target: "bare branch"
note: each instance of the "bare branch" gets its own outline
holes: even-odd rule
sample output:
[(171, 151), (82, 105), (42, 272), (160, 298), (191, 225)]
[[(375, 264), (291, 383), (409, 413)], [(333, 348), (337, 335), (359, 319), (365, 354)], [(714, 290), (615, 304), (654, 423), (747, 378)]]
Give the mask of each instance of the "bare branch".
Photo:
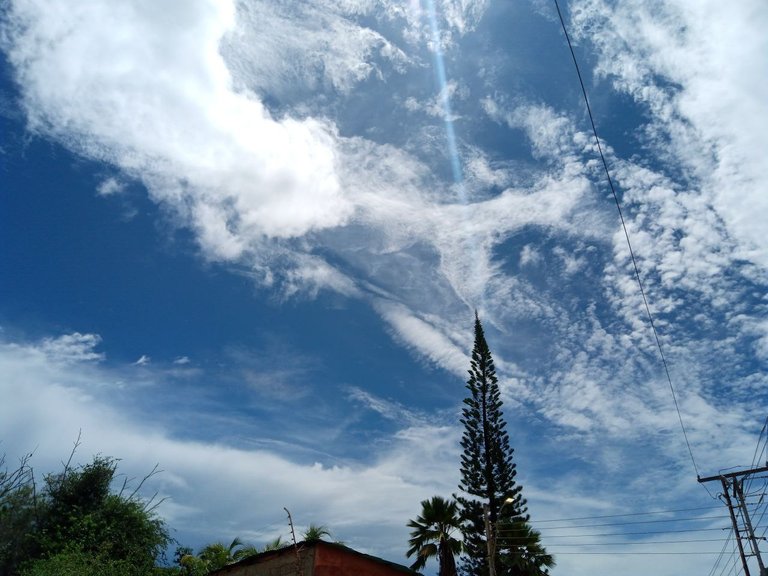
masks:
[(77, 438), (70, 453), (69, 457), (66, 463), (61, 463), (65, 465), (60, 480), (60, 486), (62, 486), (70, 469), (71, 463), (74, 456), (77, 450), (81, 444), (82, 430), (83, 429), (79, 429)]
[(156, 492), (146, 503), (143, 508), (143, 511), (150, 515), (152, 513), (163, 503), (170, 498), (168, 497), (164, 497), (160, 499), (154, 504), (150, 506), (155, 498), (157, 497), (158, 493)]
[[(20, 458), (18, 467), (11, 472), (8, 472), (7, 467), (2, 471), (0, 471), (0, 498), (4, 497), (10, 493), (17, 490), (26, 484), (32, 483), (32, 469), (29, 462), (34, 453), (28, 453)], [(6, 458), (5, 453), (0, 459), (0, 468), (4, 467)]]
[(146, 474), (128, 498), (130, 500), (134, 500), (137, 494), (142, 487), (145, 482), (152, 477), (164, 471), (158, 469), (160, 464), (155, 464), (152, 470), (147, 474)]

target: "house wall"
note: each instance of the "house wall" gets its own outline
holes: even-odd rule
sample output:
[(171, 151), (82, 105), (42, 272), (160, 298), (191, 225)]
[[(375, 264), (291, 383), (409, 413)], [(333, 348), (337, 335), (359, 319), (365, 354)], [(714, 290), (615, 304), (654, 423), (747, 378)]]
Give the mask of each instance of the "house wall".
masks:
[[(381, 560), (355, 552), (342, 546), (320, 542), (307, 545), (300, 544), (300, 576), (406, 576), (414, 573), (403, 567), (397, 567)], [(287, 548), (277, 552), (253, 557), (215, 571), (214, 576), (297, 576), (296, 556), (292, 548)]]
[[(296, 576), (296, 558), (295, 554), (291, 552), (286, 554), (276, 555), (265, 561), (252, 564), (247, 563), (231, 565), (217, 572), (217, 576)], [(313, 550), (300, 552), (300, 572), (302, 576), (312, 576), (313, 558)]]
[(318, 546), (315, 551), (314, 571), (313, 576), (403, 576), (403, 571), (395, 569), (383, 563), (377, 562), (363, 556), (353, 555), (337, 549), (323, 546)]

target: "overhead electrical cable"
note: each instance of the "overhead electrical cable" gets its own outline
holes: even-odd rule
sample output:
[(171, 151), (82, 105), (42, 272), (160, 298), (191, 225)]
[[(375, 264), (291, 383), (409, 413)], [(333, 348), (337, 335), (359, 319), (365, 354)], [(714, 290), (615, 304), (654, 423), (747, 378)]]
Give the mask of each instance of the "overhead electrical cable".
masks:
[(709, 506), (667, 510), (658, 510), (654, 511), (619, 514), (588, 516), (563, 518), (551, 519), (537, 520), (536, 524), (555, 522), (562, 522), (582, 520), (600, 519), (611, 518), (628, 517), (648, 515), (667, 514), (682, 512), (687, 512), (705, 510), (722, 509), (720, 505), (715, 506)]
[[(766, 448), (766, 444), (768, 444), (768, 437), (766, 437), (762, 450), (759, 449), (768, 425), (768, 416), (767, 416), (759, 434), (757, 443), (750, 468), (755, 468), (758, 461), (762, 460)], [(745, 491), (749, 493), (754, 478), (750, 475), (746, 480)]]
[(673, 540), (625, 542), (573, 543), (560, 543), (552, 545), (554, 547), (588, 547), (611, 546), (631, 546), (654, 545), (679, 544), (684, 543), (718, 542), (723, 542), (727, 543), (728, 539), (719, 538), (717, 539), (704, 539), (682, 540)]
[(763, 448), (758, 457), (758, 450), (760, 446), (761, 441), (765, 433), (768, 426), (768, 415), (765, 420), (759, 435), (757, 445), (755, 449), (755, 453), (753, 456), (751, 467), (755, 467), (758, 460), (762, 458), (762, 454), (765, 450), (765, 445), (764, 443)]
[(736, 566), (740, 564), (739, 562), (739, 558), (735, 549), (734, 548), (726, 561), (723, 567), (718, 576), (731, 576), (731, 575), (735, 576), (736, 572)]
[[(728, 515), (719, 515), (715, 516), (709, 516), (686, 518), (676, 518), (648, 520), (624, 522), (600, 523), (596, 524), (583, 524), (556, 526), (539, 527), (539, 531), (560, 530), (565, 530), (577, 528), (605, 527), (608, 526), (621, 526), (643, 524), (695, 522), (699, 521), (716, 519), (727, 520)], [(498, 533), (519, 532), (524, 532), (528, 529), (525, 527), (521, 528), (505, 527), (503, 525), (498, 528)]]
[(716, 560), (712, 568), (709, 572), (707, 576), (714, 576), (714, 574), (717, 569), (722, 561), (726, 551), (729, 543), (733, 535), (733, 531), (732, 528), (728, 535), (728, 536), (725, 540), (722, 548), (720, 554)]
[(609, 555), (613, 556), (616, 555), (717, 555), (719, 552), (690, 552), (686, 551), (678, 552), (646, 552), (642, 551), (632, 552), (625, 552), (607, 551), (605, 552), (558, 552), (557, 555)]
[[(654, 535), (676, 533), (705, 532), (710, 531), (724, 531), (728, 529), (727, 525), (719, 528), (704, 528), (678, 529), (659, 531), (620, 532), (616, 532), (589, 534), (546, 535), (546, 539), (561, 538), (597, 537), (619, 536), (636, 535)], [(510, 541), (523, 539), (522, 537), (506, 536), (501, 533), (498, 538), (499, 541)]]
[[(667, 363), (644, 289), (637, 262), (634, 253), (620, 203), (599, 138), (585, 86), (572, 44), (565, 23), (558, 0), (554, 0), (559, 19), (574, 63), (593, 132), (594, 138), (604, 169), (608, 183), (615, 201), (629, 251), (635, 274), (647, 315), (658, 349), (677, 413), (680, 425), (696, 476), (700, 477), (699, 470), (694, 457), (680, 410), (676, 394)], [(704, 484), (702, 484), (707, 491), (714, 498)]]
[(727, 573), (729, 573), (733, 570), (732, 565), (734, 560), (736, 544), (731, 540), (731, 550), (729, 554), (727, 551), (727, 543), (722, 552), (715, 560), (713, 567), (706, 576), (723, 576)]

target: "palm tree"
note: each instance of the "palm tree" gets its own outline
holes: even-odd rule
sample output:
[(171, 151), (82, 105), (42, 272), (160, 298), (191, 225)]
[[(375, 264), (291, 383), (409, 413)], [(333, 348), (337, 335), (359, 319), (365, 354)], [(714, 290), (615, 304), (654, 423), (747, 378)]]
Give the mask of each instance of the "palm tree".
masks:
[(197, 555), (185, 554), (180, 558), (181, 573), (185, 575), (194, 576), (205, 574), (259, 553), (256, 547), (244, 544), (237, 536), (228, 546), (220, 542), (211, 543), (205, 546)]
[(243, 547), (243, 542), (237, 537), (227, 546), (220, 542), (211, 543), (204, 547), (198, 555), (206, 564), (209, 570), (214, 570), (223, 567), (236, 561), (237, 549)]
[(262, 552), (277, 550), (287, 546), (288, 544), (282, 541), (282, 536), (279, 535), (273, 540), (267, 543), (262, 550)]
[(421, 501), (422, 510), (421, 515), (414, 520), (409, 521), (408, 526), (413, 529), (409, 541), (410, 547), (407, 553), (407, 558), (416, 555), (416, 561), (411, 565), (411, 569), (418, 570), (424, 568), (428, 559), (434, 557), (438, 557), (439, 567), (439, 576), (457, 576), (455, 556), (462, 552), (462, 542), (451, 535), (460, 529), (459, 511), (456, 502), (452, 500), (447, 500), (439, 496), (434, 496), (429, 500)]
[(259, 554), (260, 550), (255, 546), (251, 544), (242, 544), (240, 548), (233, 553), (232, 558), (234, 562), (238, 562), (246, 558)]
[(541, 542), (540, 533), (531, 527), (528, 522), (521, 520), (514, 520), (508, 523), (500, 524), (498, 531), (499, 535), (500, 562), (502, 573), (514, 576), (547, 576), (550, 568), (555, 565), (554, 557), (547, 553)]
[(321, 540), (325, 536), (331, 537), (331, 533), (327, 527), (323, 525), (316, 525), (312, 523), (308, 527), (303, 534), (304, 541), (309, 542), (313, 542)]

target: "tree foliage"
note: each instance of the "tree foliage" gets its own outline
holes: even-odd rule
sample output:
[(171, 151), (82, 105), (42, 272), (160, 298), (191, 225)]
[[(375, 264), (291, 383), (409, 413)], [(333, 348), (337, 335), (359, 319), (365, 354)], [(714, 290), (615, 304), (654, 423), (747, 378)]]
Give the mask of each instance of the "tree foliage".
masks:
[(190, 548), (178, 548), (176, 554), (181, 576), (202, 576), (219, 569), (265, 551), (281, 548), (285, 546), (280, 537), (269, 543), (262, 549), (250, 544), (246, 544), (236, 536), (229, 545), (219, 542), (210, 543), (205, 546), (195, 556)]
[(116, 560), (103, 555), (96, 556), (80, 551), (68, 551), (58, 553), (52, 556), (36, 560), (28, 564), (21, 572), (21, 576), (143, 576), (150, 573), (142, 572), (125, 560)]
[(277, 550), (288, 546), (288, 543), (282, 540), (282, 536), (277, 536), (276, 538), (268, 542), (264, 547), (262, 551), (266, 552), (267, 551)]
[(314, 542), (322, 540), (325, 537), (333, 537), (330, 531), (325, 525), (318, 525), (311, 523), (304, 532), (303, 537), (304, 541), (309, 542)]
[(34, 479), (33, 471), (29, 463), (31, 455), (25, 455), (20, 461), (19, 466), (12, 470), (6, 468), (5, 456), (0, 457), (0, 575), (10, 574), (23, 562), (30, 550), (31, 544), (30, 532), (35, 523), (35, 502)]
[(97, 456), (87, 465), (73, 468), (67, 463), (61, 473), (45, 475), (42, 487), (39, 491), (27, 457), (17, 471), (0, 473), (0, 575), (40, 576), (46, 574), (64, 574), (130, 576), (144, 576), (153, 573), (158, 560), (171, 540), (163, 521), (154, 514), (151, 504), (137, 496), (137, 489), (126, 495), (127, 481), (118, 493), (111, 490), (117, 471), (117, 461), (111, 458)]
[[(475, 338), (467, 384), (469, 395), (464, 401), (461, 422), (465, 425), (462, 440), (460, 494), (456, 497), (459, 504), (466, 553), (462, 561), (462, 571), (468, 576), (485, 576), (489, 575), (487, 529), (493, 532), (503, 525), (526, 526), (529, 519), (526, 502), (521, 493), (522, 489), (515, 479), (517, 473), (502, 411), (502, 403), (493, 359), (480, 320), (475, 314)], [(543, 553), (543, 547), (529, 549), (524, 545), (507, 546), (512, 540), (492, 538), (491, 544), (496, 544), (494, 557), (497, 574), (516, 574), (511, 567), (525, 563), (525, 574), (546, 573), (546, 567), (553, 564), (552, 557)]]
[(548, 554), (541, 542), (540, 535), (528, 522), (520, 521), (512, 521), (507, 523), (502, 522), (498, 524), (499, 546), (502, 552), (497, 569), (497, 574), (503, 574), (511, 576), (543, 576), (549, 573), (547, 569), (555, 565), (553, 556)]
[(452, 500), (447, 500), (439, 496), (434, 496), (429, 500), (421, 501), (422, 510), (420, 515), (414, 520), (409, 521), (408, 526), (412, 528), (407, 557), (416, 555), (416, 559), (410, 567), (414, 570), (422, 570), (430, 558), (437, 558), (439, 565), (439, 576), (456, 576), (457, 572), (455, 557), (462, 552), (462, 542), (452, 535), (460, 530), (460, 521), (458, 508), (456, 502)]

